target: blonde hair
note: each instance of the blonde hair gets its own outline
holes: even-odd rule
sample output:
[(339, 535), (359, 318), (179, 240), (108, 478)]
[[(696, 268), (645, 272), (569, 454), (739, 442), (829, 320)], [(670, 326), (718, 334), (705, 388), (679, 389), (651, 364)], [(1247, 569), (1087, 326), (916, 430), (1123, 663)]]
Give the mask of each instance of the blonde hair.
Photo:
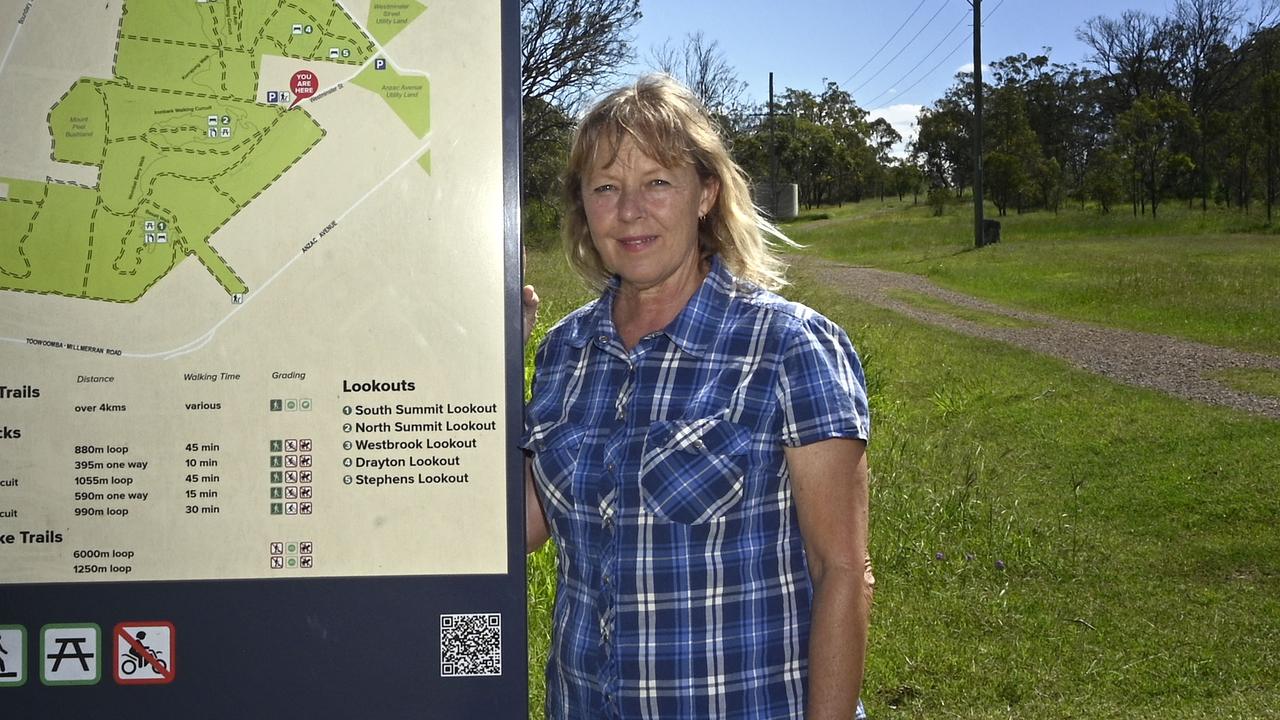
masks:
[(699, 226), (699, 246), (704, 259), (718, 253), (733, 274), (769, 290), (784, 286), (786, 265), (776, 254), (774, 240), (795, 245), (773, 225), (765, 220), (751, 200), (747, 175), (731, 157), (713, 119), (693, 93), (668, 75), (649, 75), (610, 93), (585, 114), (574, 135), (563, 185), (566, 213), (561, 226), (565, 250), (570, 266), (597, 291), (606, 285), (612, 273), (606, 268), (590, 237), (582, 194), (583, 176), (591, 170), (600, 152), (616, 152), (625, 138), (631, 138), (640, 152), (666, 167), (693, 165), (701, 179), (716, 178), (719, 182), (718, 198)]

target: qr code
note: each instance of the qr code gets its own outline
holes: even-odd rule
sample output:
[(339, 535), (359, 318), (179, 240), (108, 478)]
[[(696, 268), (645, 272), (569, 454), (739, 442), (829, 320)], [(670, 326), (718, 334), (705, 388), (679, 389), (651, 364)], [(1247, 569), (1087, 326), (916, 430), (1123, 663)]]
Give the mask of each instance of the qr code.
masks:
[(497, 676), (502, 674), (501, 654), (502, 646), (501, 616), (497, 614), (451, 614), (440, 616), (441, 676), (448, 677)]

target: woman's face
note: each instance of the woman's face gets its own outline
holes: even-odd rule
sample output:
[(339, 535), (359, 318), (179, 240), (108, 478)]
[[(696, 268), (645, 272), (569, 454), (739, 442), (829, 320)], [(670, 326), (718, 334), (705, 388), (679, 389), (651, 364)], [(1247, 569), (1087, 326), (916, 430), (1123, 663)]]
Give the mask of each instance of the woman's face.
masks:
[(693, 165), (665, 167), (641, 152), (630, 137), (623, 139), (617, 153), (599, 152), (597, 162), (583, 176), (581, 191), (589, 230), (594, 244), (608, 270), (620, 276), (623, 290), (678, 295), (698, 286), (702, 280), (698, 243), (698, 218), (713, 207), (720, 185), (714, 178), (700, 179)]

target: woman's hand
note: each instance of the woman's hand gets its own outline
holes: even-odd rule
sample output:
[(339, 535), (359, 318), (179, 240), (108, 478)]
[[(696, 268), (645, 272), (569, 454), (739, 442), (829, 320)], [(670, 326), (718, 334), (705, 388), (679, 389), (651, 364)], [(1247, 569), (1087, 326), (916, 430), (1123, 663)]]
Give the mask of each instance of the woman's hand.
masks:
[(523, 344), (527, 344), (537, 321), (537, 311), (540, 303), (540, 299), (532, 285), (525, 285), (522, 291), (523, 340)]

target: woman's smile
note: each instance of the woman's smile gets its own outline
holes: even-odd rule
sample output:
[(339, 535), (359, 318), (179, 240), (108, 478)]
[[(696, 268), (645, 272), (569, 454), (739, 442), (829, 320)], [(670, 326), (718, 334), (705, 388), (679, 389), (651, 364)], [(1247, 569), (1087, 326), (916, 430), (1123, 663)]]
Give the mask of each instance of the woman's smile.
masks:
[(598, 161), (582, 178), (582, 194), (591, 238), (607, 269), (619, 276), (623, 293), (639, 291), (667, 298), (691, 294), (703, 278), (698, 234), (699, 218), (713, 206), (718, 189), (717, 180), (701, 178), (692, 164), (667, 167), (644, 154), (631, 138), (625, 138), (615, 152), (600, 152)]

